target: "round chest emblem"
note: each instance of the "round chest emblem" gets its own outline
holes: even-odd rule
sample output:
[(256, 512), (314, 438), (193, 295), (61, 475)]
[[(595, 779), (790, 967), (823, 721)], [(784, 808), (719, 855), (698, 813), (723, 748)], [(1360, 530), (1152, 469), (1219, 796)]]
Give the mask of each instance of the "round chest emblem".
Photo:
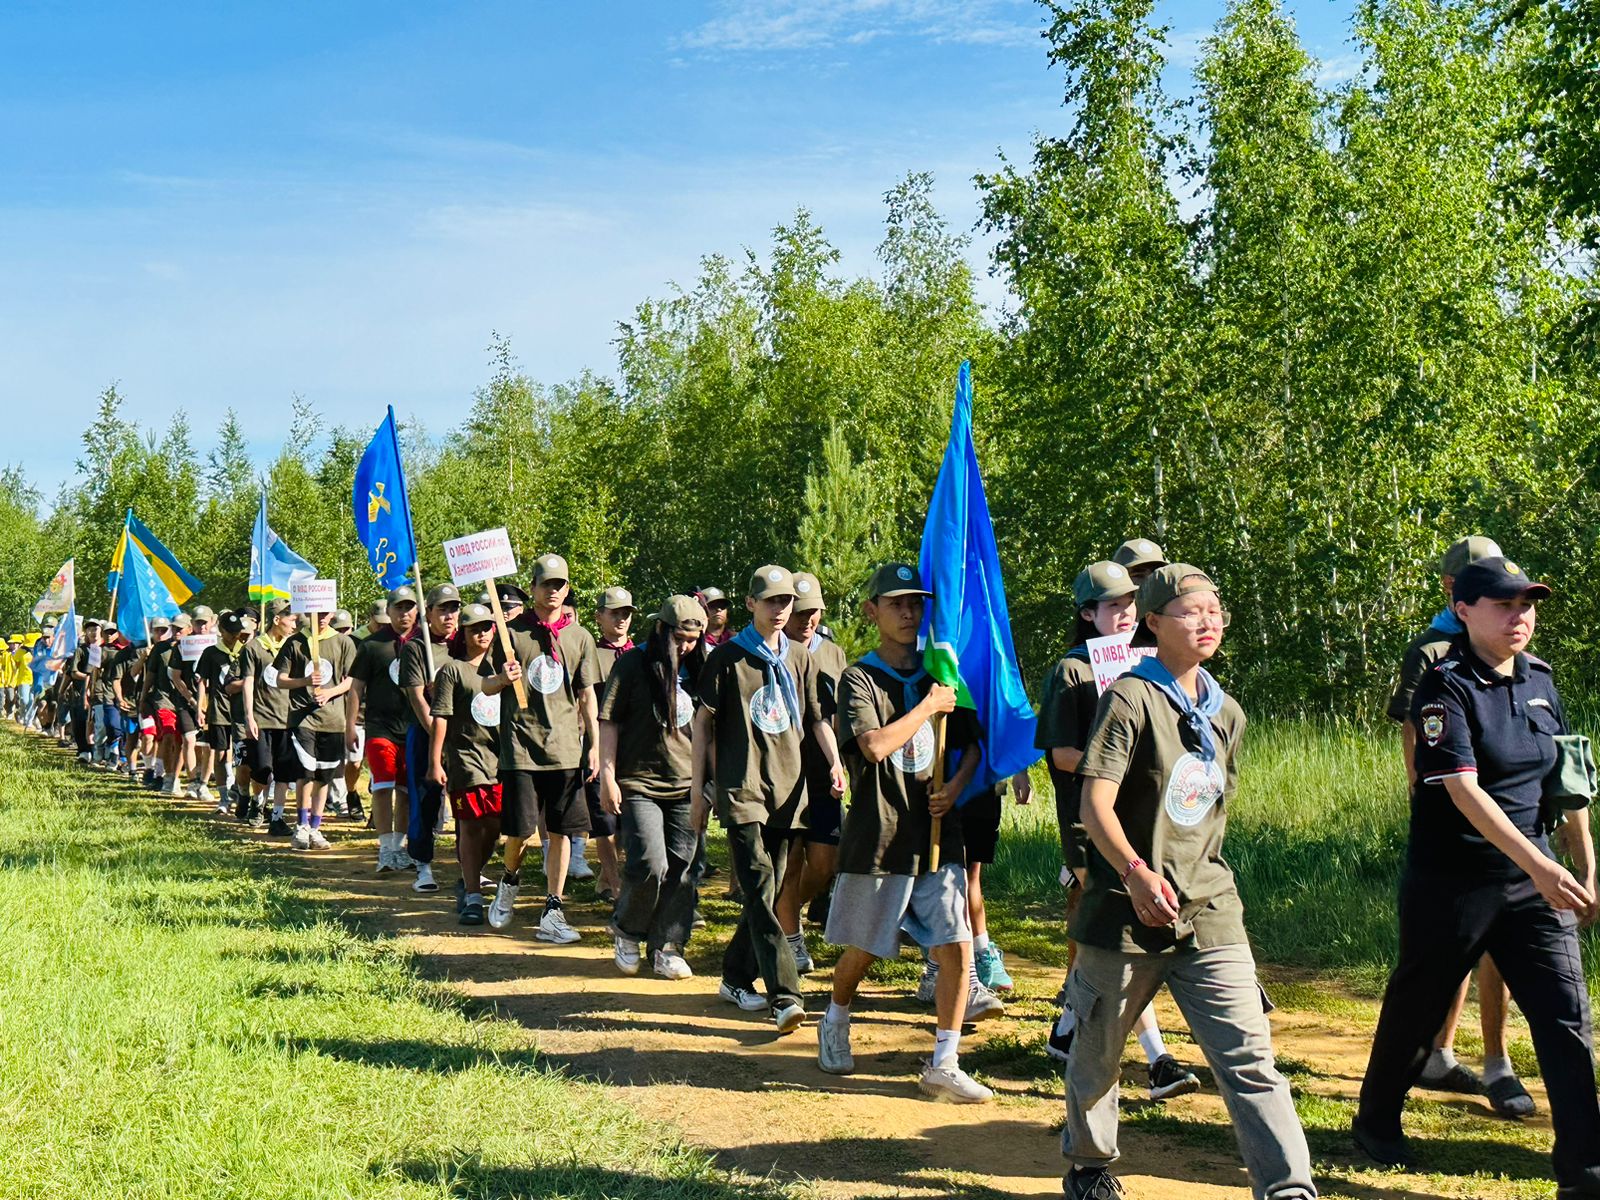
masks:
[(694, 714), (694, 707), (692, 699), (684, 689), (679, 687), (676, 692), (676, 701), (675, 722), (677, 727), (681, 728), (689, 724)]
[(400, 663), (398, 657), (389, 663), (388, 674), (391, 681), (395, 686), (400, 686)]
[(785, 733), (791, 726), (790, 716), (780, 688), (773, 683), (763, 687), (752, 696), (749, 706), (750, 719), (758, 729), (770, 736)]
[(268, 687), (276, 687), (278, 679), (278, 672), (275, 666), (268, 665), (263, 668), (261, 675), (261, 680), (264, 685)]
[(325, 687), (330, 686), (335, 682), (334, 669), (329, 659), (323, 658), (318, 658), (318, 665), (321, 675), (322, 682), (321, 686)]
[(918, 775), (930, 769), (933, 763), (935, 751), (935, 736), (930, 722), (925, 721), (909, 741), (893, 753), (891, 757), (896, 767), (904, 773)]
[(1167, 817), (1179, 826), (1192, 827), (1201, 823), (1222, 795), (1224, 781), (1221, 769), (1215, 761), (1206, 761), (1190, 751), (1184, 754), (1174, 766), (1168, 778), (1164, 805)]
[(525, 672), (525, 676), (529, 685), (542, 694), (549, 695), (560, 689), (564, 681), (565, 671), (560, 662), (541, 654), (531, 662)]
[(474, 696), (470, 706), (470, 711), (473, 718), (479, 725), (489, 728), (498, 728), (500, 724), (501, 694), (490, 695), (480, 692)]

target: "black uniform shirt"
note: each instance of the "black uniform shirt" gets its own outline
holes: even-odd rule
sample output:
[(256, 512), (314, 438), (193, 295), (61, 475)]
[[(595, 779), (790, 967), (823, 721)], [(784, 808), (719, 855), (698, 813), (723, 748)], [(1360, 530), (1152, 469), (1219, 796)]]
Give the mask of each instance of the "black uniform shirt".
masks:
[(1568, 728), (1549, 665), (1529, 654), (1516, 655), (1512, 676), (1502, 676), (1475, 654), (1464, 634), (1456, 639), (1448, 653), (1424, 674), (1413, 699), (1412, 718), (1418, 733), (1415, 763), (1418, 781), (1413, 790), (1409, 858), (1412, 867), (1431, 874), (1500, 879), (1523, 877), (1523, 871), (1473, 827), (1449, 796), (1443, 784), (1448, 777), (1476, 772), (1479, 784), (1520, 831), (1548, 854), (1550, 849), (1538, 822), (1544, 781), (1555, 765), (1554, 735)]

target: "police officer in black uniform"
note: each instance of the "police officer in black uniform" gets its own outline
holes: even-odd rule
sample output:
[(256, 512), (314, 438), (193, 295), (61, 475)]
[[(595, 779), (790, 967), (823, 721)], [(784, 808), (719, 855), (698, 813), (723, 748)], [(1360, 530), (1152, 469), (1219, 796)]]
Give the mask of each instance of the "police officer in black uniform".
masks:
[(1591, 1020), (1576, 929), (1597, 916), (1593, 846), (1587, 808), (1572, 813), (1560, 826), (1575, 871), (1558, 864), (1549, 845), (1550, 812), (1543, 801), (1557, 758), (1555, 735), (1567, 732), (1565, 718), (1549, 666), (1525, 652), (1535, 627), (1535, 603), (1551, 593), (1503, 557), (1491, 556), (1467, 566), (1454, 578), (1453, 609), (1465, 628), (1416, 688), (1411, 715), (1418, 734), (1407, 863), (1399, 898), (1400, 956), (1388, 985), (1353, 1128), (1356, 1143), (1383, 1164), (1409, 1165), (1413, 1159), (1399, 1122), (1405, 1093), (1417, 1080), (1458, 986), (1485, 952), (1492, 956), (1527, 1020), (1551, 1104), (1558, 1197), (1600, 1197), (1600, 1102), (1596, 1091)]

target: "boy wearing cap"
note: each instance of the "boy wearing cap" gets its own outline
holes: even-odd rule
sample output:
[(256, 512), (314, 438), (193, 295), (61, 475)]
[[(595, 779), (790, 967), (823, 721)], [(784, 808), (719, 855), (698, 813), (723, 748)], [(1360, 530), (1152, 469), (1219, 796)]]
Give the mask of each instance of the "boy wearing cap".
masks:
[[(573, 839), (568, 879), (585, 879), (594, 876), (584, 858), (586, 841), (594, 843), (600, 863), (600, 883), (596, 893), (603, 902), (614, 904), (621, 890), (616, 841), (619, 825), (619, 817), (608, 811), (601, 802), (599, 776), (584, 785), (590, 823), (589, 838)], [(635, 648), (630, 632), (636, 609), (630, 591), (614, 585), (603, 590), (597, 602), (595, 620), (599, 636), (596, 642), (598, 673), (595, 689), (597, 711), (612, 669), (619, 656)]]
[(90, 691), (94, 730), (93, 747), (93, 759), (96, 765), (113, 768), (117, 761), (122, 729), (120, 715), (115, 706), (110, 674), (114, 660), (127, 645), (114, 624), (108, 621), (102, 628), (102, 657), (100, 666), (94, 670)]
[[(834, 878), (842, 815), (842, 799), (832, 793), (829, 765), (813, 730), (807, 729), (802, 745), (802, 767), (807, 798), (805, 835), (793, 841), (775, 911), (796, 958), (798, 972), (803, 976), (814, 969), (802, 928), (801, 909), (828, 888)], [(795, 572), (794, 579), (796, 598), (784, 630), (787, 638), (807, 649), (817, 665), (819, 698), (824, 721), (832, 725), (837, 709), (837, 686), (849, 663), (841, 647), (818, 631), (826, 607), (819, 579), (809, 572)]]
[(250, 763), (252, 787), (256, 794), (250, 814), (253, 821), (260, 818), (263, 799), (270, 788), (270, 836), (289, 836), (292, 832), (283, 816), (289, 788), (303, 775), (289, 735), (289, 694), (278, 687), (277, 658), (296, 631), (296, 619), (286, 599), (269, 600), (264, 609), (266, 626), (246, 644), (244, 666), (250, 681), (246, 703), (246, 753)]
[(225, 815), (232, 810), (229, 793), (231, 785), (232, 752), (237, 730), (242, 726), (244, 680), (240, 670), (240, 656), (243, 650), (243, 621), (237, 613), (222, 614), (218, 623), (219, 641), (203, 650), (193, 670), (198, 684), (198, 710), (201, 716), (200, 736), (210, 753), (219, 790), (217, 813)]
[(481, 883), (484, 869), (499, 839), (502, 787), (498, 777), (500, 709), (504, 696), (486, 696), (482, 683), (496, 673), (489, 656), (497, 634), (493, 613), (487, 606), (474, 603), (460, 610), (462, 657), (443, 661), (431, 687), (433, 721), (429, 745), (430, 780), (448, 791), (457, 827), (457, 852), (463, 878), (458, 890), (458, 921), (465, 926), (482, 925), (485, 917)]
[[(790, 1033), (805, 1020), (795, 955), (774, 911), (792, 839), (805, 829), (806, 793), (801, 750), (806, 731), (814, 730), (828, 764), (832, 793), (842, 796), (845, 784), (833, 732), (823, 718), (814, 656), (783, 633), (796, 596), (793, 574), (779, 565), (766, 565), (754, 572), (745, 603), (753, 619), (742, 631), (713, 651), (702, 673), (699, 695), (701, 706), (693, 725), (694, 765), (692, 788), (697, 830), (704, 827), (704, 782), (713, 779), (718, 817), (727, 830), (733, 871), (742, 891), (741, 918), (725, 951), (719, 996), (748, 1012), (768, 1008), (779, 1034)], [(758, 973), (766, 987), (766, 998), (754, 990)]]
[(1152, 572), (1168, 564), (1163, 549), (1149, 538), (1133, 537), (1121, 544), (1113, 554), (1111, 561), (1126, 570), (1135, 585), (1140, 585)]
[(522, 678), (529, 704), (524, 709), (514, 692), (502, 698), (500, 768), (502, 787), (502, 830), (506, 837), (505, 874), (488, 913), (489, 924), (499, 930), (509, 925), (520, 886), (520, 870), (525, 844), (542, 827), (550, 842), (545, 861), (547, 895), (536, 937), (562, 945), (578, 940), (580, 934), (566, 921), (563, 898), (572, 839), (589, 833), (589, 817), (583, 785), (598, 776), (598, 725), (595, 687), (600, 670), (594, 638), (564, 610), (571, 572), (561, 555), (544, 554), (534, 562), (532, 604), (517, 622), (511, 637), (514, 656), (483, 687), (490, 696), (509, 691), (516, 679)]
[[(850, 1009), (860, 983), (875, 959), (898, 959), (902, 929), (925, 947), (938, 965), (935, 1046), (918, 1082), (926, 1095), (961, 1103), (987, 1102), (993, 1094), (959, 1069), (958, 1049), (972, 963), (961, 813), (953, 806), (979, 764), (978, 730), (972, 712), (955, 710), (955, 689), (934, 682), (923, 668), (916, 644), (929, 594), (912, 565), (891, 562), (876, 568), (868, 582), (864, 614), (879, 633), (879, 646), (843, 673), (838, 690), (839, 739), (848, 768), (852, 800), (844, 819), (839, 848), (839, 873), (827, 925), (826, 940), (846, 948), (835, 967), (832, 997), (818, 1029), (818, 1064), (830, 1074), (852, 1074), (854, 1062), (850, 1039)], [(943, 789), (934, 789), (937, 717), (947, 720), (946, 755), (958, 759)], [(934, 815), (942, 818), (939, 869), (927, 870)]]
[(91, 682), (90, 649), (100, 645), (101, 627), (99, 620), (87, 619), (83, 623), (79, 645), (66, 672), (68, 684), (68, 711), (78, 760), (87, 766), (92, 761), (92, 748), (89, 738), (89, 690)]
[[(1516, 1074), (1505, 1049), (1509, 999), (1505, 984), (1491, 958), (1484, 956), (1477, 969), (1485, 1074), (1484, 1079), (1456, 1059), (1453, 1048), (1460, 1017), (1470, 992), (1471, 978), (1464, 980), (1418, 1081), (1422, 1087), (1473, 1095), (1486, 1093), (1493, 1108), (1503, 1116), (1518, 1118), (1533, 1114), (1535, 1104)], [(1470, 535), (1452, 542), (1438, 564), (1447, 604), (1407, 646), (1386, 714), (1401, 725), (1402, 752), (1409, 784), (1414, 785), (1417, 730), (1410, 718), (1411, 704), (1420, 680), (1447, 652), (1464, 628), (1449, 603), (1456, 576), (1471, 563), (1502, 554), (1500, 547), (1488, 536)]]
[[(176, 699), (178, 726), (183, 738), (183, 769), (190, 774), (190, 783), (185, 795), (208, 802), (213, 800), (207, 781), (211, 774), (212, 750), (199, 737), (202, 713), (199, 704), (199, 687), (196, 674), (197, 660), (186, 660), (183, 656), (181, 644), (169, 662)], [(197, 605), (191, 611), (185, 636), (198, 636), (211, 632), (215, 619), (214, 611), (203, 605)]]
[(142, 660), (146, 651), (124, 638), (123, 643), (105, 666), (105, 674), (111, 694), (110, 702), (117, 712), (121, 736), (115, 752), (122, 763), (122, 771), (131, 777), (135, 774), (140, 742), (140, 723), (136, 703), (136, 683), (142, 672)]
[[(363, 760), (364, 727), (361, 706), (354, 702), (352, 694), (347, 693), (344, 708), (347, 725), (353, 714), (357, 735), (357, 745), (353, 748), (346, 746), (343, 766), (330, 783), (325, 812), (332, 815), (358, 817), (362, 815), (358, 798), (351, 810), (351, 789), (358, 782)], [(348, 637), (359, 648), (360, 641), (355, 635), (353, 618), (349, 610), (341, 608), (335, 611), (330, 621), (330, 627)]]
[(289, 693), (288, 740), (301, 769), (297, 790), (298, 823), (290, 845), (295, 850), (327, 849), (331, 847), (320, 831), (329, 785), (344, 766), (346, 717), (344, 699), (351, 686), (350, 671), (357, 653), (353, 640), (332, 628), (332, 612), (309, 613), (309, 620), (317, 622), (319, 632), (316, 658), (312, 656), (309, 632), (297, 632), (284, 643), (273, 664), (277, 672), (277, 687)]
[(399, 679), (414, 719), (407, 730), (405, 741), (405, 774), (409, 801), (406, 850), (393, 860), (400, 866), (413, 861), (417, 871), (412, 890), (432, 893), (438, 886), (431, 867), (435, 849), (435, 831), (441, 815), (445, 790), (429, 774), (429, 754), (434, 732), (432, 680), (440, 665), (449, 657), (462, 606), (458, 590), (451, 584), (442, 584), (431, 589), (426, 596), (425, 628), (421, 636), (409, 638), (400, 650)]
[(731, 628), (731, 603), (723, 590), (714, 586), (698, 589), (695, 595), (707, 615), (707, 629), (702, 640), (708, 649), (713, 649), (729, 640), (733, 636)]
[(401, 682), (401, 655), (406, 646), (421, 636), (416, 592), (409, 586), (400, 586), (387, 593), (381, 625), (360, 642), (352, 671), (352, 699), (345, 730), (347, 750), (364, 745), (365, 760), (370, 774), (374, 824), (378, 837), (377, 872), (405, 870), (415, 865), (403, 846), (410, 811), (405, 752), (408, 733), (414, 722), (410, 699)]

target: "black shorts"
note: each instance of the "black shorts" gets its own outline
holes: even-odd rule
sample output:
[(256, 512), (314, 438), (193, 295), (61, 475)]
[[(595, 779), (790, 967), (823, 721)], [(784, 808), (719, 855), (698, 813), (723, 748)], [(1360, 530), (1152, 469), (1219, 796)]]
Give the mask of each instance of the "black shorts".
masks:
[(1088, 836), (1081, 820), (1081, 778), (1051, 767), (1050, 771), (1055, 793), (1055, 802), (1063, 864), (1074, 871), (1087, 869)]
[(246, 761), (250, 769), (252, 781), (264, 785), (272, 782), (293, 783), (302, 777), (298, 759), (293, 749), (289, 733), (286, 729), (260, 728), (258, 738), (245, 740)]
[(620, 830), (620, 814), (612, 814), (605, 811), (601, 803), (600, 788), (598, 780), (584, 784), (586, 804), (591, 837), (615, 837)]
[(807, 828), (804, 833), (804, 840), (808, 843), (835, 846), (839, 845), (842, 822), (842, 799), (833, 795), (830, 781), (825, 775), (820, 784), (813, 780), (807, 784), (808, 800), (806, 815)]
[(174, 705), (178, 733), (184, 737), (198, 732), (198, 723), (194, 712), (183, 704), (179, 703)]
[(962, 830), (967, 863), (993, 864), (998, 843), (1001, 818), (1001, 799), (999, 790), (991, 788), (974, 796), (961, 807)]
[(216, 724), (212, 723), (200, 733), (200, 739), (203, 744), (219, 752), (225, 753), (232, 747), (234, 739), (234, 730), (231, 724)]
[(300, 768), (299, 778), (321, 784), (331, 783), (336, 776), (342, 775), (346, 753), (343, 733), (339, 731), (316, 732), (299, 727), (292, 732), (291, 747)]
[(502, 833), (509, 837), (530, 838), (536, 835), (541, 814), (546, 835), (580, 836), (589, 833), (588, 807), (583, 795), (580, 770), (574, 769), (504, 770), (500, 774), (502, 785)]

